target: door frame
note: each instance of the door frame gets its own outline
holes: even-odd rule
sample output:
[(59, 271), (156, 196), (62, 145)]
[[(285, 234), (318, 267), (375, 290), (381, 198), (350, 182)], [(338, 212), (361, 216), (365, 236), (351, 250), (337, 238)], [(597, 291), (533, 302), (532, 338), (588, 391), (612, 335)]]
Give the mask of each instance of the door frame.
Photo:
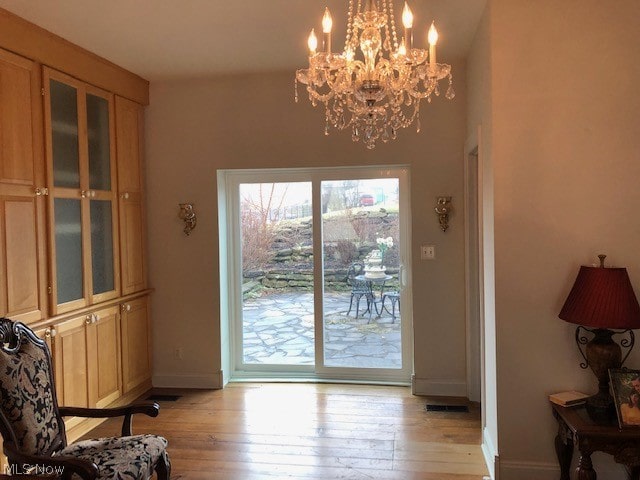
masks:
[(466, 139), (464, 153), (465, 241), (465, 295), (466, 357), (467, 394), (469, 400), (484, 403), (483, 379), (484, 375), (484, 310), (483, 301), (484, 297), (483, 226), (483, 196), (482, 165), (480, 155), (479, 132)]
[[(220, 231), (221, 330), (223, 334), (222, 343), (224, 382), (259, 379), (282, 380), (297, 380), (359, 382), (409, 385), (413, 369), (413, 322), (411, 288), (411, 228), (409, 166), (388, 166), (336, 167), (273, 169), (218, 170), (219, 221)], [(242, 336), (238, 329), (242, 315), (241, 265), (240, 238), (240, 221), (238, 200), (240, 183), (300, 182), (312, 182), (314, 277), (314, 294), (315, 332), (321, 331), (323, 324), (322, 300), (323, 284), (320, 185), (323, 180), (373, 179), (386, 177), (400, 179), (399, 202), (401, 214), (399, 218), (400, 242), (399, 250), (401, 267), (402, 343), (403, 367), (399, 369), (372, 369), (327, 367), (323, 366), (323, 335), (315, 335), (316, 365), (251, 365), (251, 369), (244, 369), (242, 358)]]

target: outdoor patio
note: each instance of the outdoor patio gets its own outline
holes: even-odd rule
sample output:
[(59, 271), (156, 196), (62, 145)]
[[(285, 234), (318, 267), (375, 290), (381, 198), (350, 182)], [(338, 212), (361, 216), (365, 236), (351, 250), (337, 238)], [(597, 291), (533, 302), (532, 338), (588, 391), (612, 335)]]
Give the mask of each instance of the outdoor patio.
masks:
[[(313, 294), (308, 292), (288, 292), (284, 293), (271, 293), (255, 299), (245, 300), (243, 309), (244, 361), (248, 364), (311, 365), (315, 364)], [(379, 318), (375, 312), (370, 316), (362, 311), (366, 309), (366, 300), (361, 300), (359, 317), (355, 319), (355, 305), (348, 317), (350, 292), (325, 293), (324, 299), (325, 319), (325, 365), (337, 367), (370, 368), (387, 368), (398, 369), (402, 367), (401, 348), (400, 315), (397, 310), (395, 322), (390, 314), (384, 310)]]

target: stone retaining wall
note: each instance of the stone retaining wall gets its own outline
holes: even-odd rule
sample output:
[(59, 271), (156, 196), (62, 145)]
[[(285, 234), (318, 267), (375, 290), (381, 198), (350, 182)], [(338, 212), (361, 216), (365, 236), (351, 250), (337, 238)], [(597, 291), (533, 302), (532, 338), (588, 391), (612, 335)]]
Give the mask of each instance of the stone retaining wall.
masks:
[[(313, 291), (313, 283), (314, 281), (312, 269), (300, 269), (295, 271), (280, 269), (265, 271), (260, 271), (246, 272), (243, 281), (243, 295), (248, 296), (253, 296), (258, 295), (266, 291)], [(324, 276), (325, 282), (324, 286), (327, 291), (349, 291), (350, 287), (346, 284), (347, 269), (327, 269)], [(389, 268), (386, 273), (395, 277), (385, 284), (391, 289), (398, 288), (398, 269), (393, 269)]]

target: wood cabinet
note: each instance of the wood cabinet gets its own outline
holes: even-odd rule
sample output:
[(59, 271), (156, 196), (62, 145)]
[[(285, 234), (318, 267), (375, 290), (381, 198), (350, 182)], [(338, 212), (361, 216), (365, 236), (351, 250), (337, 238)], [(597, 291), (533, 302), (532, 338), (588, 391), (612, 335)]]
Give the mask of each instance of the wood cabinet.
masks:
[(38, 321), (46, 316), (46, 277), (44, 217), (44, 202), (42, 195), (46, 193), (44, 182), (44, 164), (42, 150), (42, 112), (40, 98), (40, 84), (38, 68), (33, 62), (0, 49), (0, 279), (0, 316), (6, 316), (29, 323)]
[(45, 98), (45, 129), (49, 198), (49, 214), (50, 272), (52, 292), (51, 309), (54, 315), (117, 297), (120, 293), (118, 229), (116, 186), (115, 143), (113, 108), (113, 95), (48, 68), (44, 68), (43, 78)]
[[(0, 315), (30, 324), (51, 349), (59, 404), (72, 406), (103, 407), (133, 400), (151, 386), (150, 325), (146, 270), (143, 158), (143, 105), (148, 103), (148, 82), (39, 28), (17, 19), (2, 17), (5, 30), (20, 34), (0, 36)], [(86, 424), (79, 419), (69, 419), (66, 425), (78, 434)]]
[[(56, 385), (59, 403), (66, 406), (95, 407), (101, 408), (111, 404), (122, 395), (121, 359), (121, 343), (119, 309), (116, 305), (80, 315), (60, 322), (52, 327), (54, 334), (53, 351)], [(67, 427), (73, 427), (80, 420), (72, 421)]]
[(56, 386), (58, 399), (60, 405), (84, 407), (89, 407), (89, 388), (88, 379), (89, 375), (87, 337), (86, 330), (91, 321), (91, 314), (84, 314), (64, 321), (54, 326), (56, 334), (53, 344), (53, 350)]
[(89, 370), (88, 382), (89, 386), (89, 406), (103, 408), (116, 400), (122, 395), (121, 356), (121, 343), (119, 309), (117, 305), (109, 308), (98, 310), (92, 314), (92, 321), (87, 327), (88, 364)]
[(143, 153), (142, 149), (143, 129), (143, 106), (117, 95), (115, 99), (118, 181), (120, 230), (121, 266), (122, 294), (124, 295), (143, 290), (147, 287), (146, 274), (145, 230), (144, 199), (142, 165)]
[(122, 365), (123, 393), (127, 393), (145, 383), (151, 386), (152, 365), (151, 360), (151, 335), (148, 297), (143, 297), (122, 304), (121, 311), (122, 353)]

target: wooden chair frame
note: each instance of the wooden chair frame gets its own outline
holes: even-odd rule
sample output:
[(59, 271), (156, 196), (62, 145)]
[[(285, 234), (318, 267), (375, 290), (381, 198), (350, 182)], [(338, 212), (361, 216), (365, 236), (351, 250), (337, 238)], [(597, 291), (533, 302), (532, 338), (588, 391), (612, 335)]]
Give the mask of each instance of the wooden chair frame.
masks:
[[(0, 432), (3, 438), (3, 449), (11, 466), (20, 469), (22, 465), (35, 465), (56, 468), (63, 472), (60, 478), (69, 480), (75, 474), (86, 480), (94, 480), (98, 477), (99, 471), (95, 463), (84, 459), (54, 454), (67, 446), (66, 434), (62, 417), (71, 416), (90, 418), (101, 418), (124, 417), (121, 432), (123, 437), (132, 436), (132, 420), (134, 414), (144, 414), (155, 418), (159, 412), (159, 405), (154, 402), (142, 402), (116, 408), (90, 408), (58, 406), (52, 369), (52, 364), (50, 352), (46, 342), (36, 336), (30, 328), (19, 322), (14, 322), (10, 319), (0, 318), (0, 350), (8, 354), (19, 352), (22, 342), (30, 342), (45, 353), (46, 361), (49, 367), (47, 373), (51, 388), (54, 413), (60, 427), (59, 434), (48, 450), (41, 455), (33, 455), (20, 450), (16, 434), (4, 412), (0, 408)], [(170, 464), (161, 457), (156, 466), (155, 471), (159, 480), (170, 480)]]

